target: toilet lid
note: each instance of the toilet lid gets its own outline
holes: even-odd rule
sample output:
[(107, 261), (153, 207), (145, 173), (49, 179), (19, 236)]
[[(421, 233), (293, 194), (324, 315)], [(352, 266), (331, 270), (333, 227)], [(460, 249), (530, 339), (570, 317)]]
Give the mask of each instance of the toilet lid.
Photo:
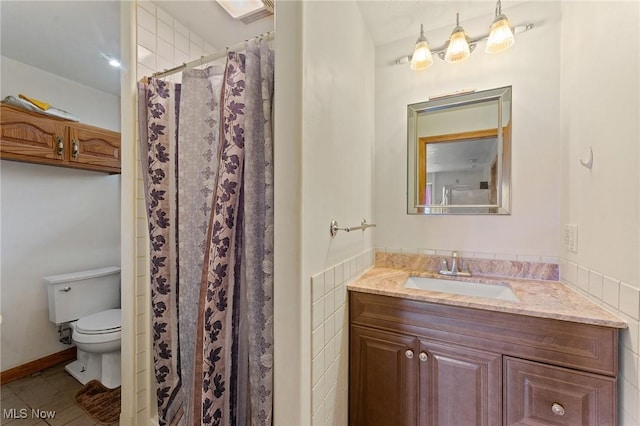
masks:
[(80, 318), (77, 322), (75, 327), (78, 332), (88, 334), (100, 334), (106, 332), (111, 332), (120, 331), (121, 325), (121, 309), (112, 309), (109, 310), (93, 314)]

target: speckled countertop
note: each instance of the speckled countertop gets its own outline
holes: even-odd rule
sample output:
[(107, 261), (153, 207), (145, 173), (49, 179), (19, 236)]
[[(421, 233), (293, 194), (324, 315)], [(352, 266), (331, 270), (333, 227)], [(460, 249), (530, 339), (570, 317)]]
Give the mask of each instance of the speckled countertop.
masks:
[[(595, 304), (557, 280), (549, 280), (481, 275), (469, 277), (448, 277), (440, 275), (429, 267), (423, 267), (427, 263), (435, 261), (427, 256), (394, 255), (390, 257), (376, 254), (376, 266), (348, 285), (348, 290), (409, 299), (441, 304), (562, 320), (618, 328), (627, 328), (626, 322)], [(404, 288), (405, 283), (410, 276), (420, 276), (509, 286), (518, 298), (518, 302), (501, 300), (416, 289)], [(516, 262), (509, 262), (508, 267), (517, 268)], [(423, 261), (415, 260), (419, 258)]]

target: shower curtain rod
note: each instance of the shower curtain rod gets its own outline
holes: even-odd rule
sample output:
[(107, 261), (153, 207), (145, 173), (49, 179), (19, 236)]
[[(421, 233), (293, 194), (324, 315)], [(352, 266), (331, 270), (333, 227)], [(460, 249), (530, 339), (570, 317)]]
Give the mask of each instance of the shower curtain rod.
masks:
[[(207, 56), (202, 56), (197, 59), (169, 69), (153, 73), (151, 77), (158, 78), (162, 78), (182, 71), (187, 68), (197, 67), (224, 57), (226, 56), (228, 52), (237, 50), (245, 47), (249, 40), (244, 41), (231, 46), (227, 46), (224, 50), (220, 50)], [(258, 38), (262, 39), (273, 40), (275, 35), (275, 31), (260, 34), (252, 38)]]

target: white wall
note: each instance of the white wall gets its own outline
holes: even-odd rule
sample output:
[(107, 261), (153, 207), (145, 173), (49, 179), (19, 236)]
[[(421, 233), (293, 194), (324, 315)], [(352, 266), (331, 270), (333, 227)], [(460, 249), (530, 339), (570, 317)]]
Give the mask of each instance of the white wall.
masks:
[[(391, 65), (394, 59), (411, 52), (415, 37), (376, 48), (375, 213), (379, 225), (376, 232), (376, 247), (413, 250), (423, 248), (517, 255), (558, 256), (560, 221), (559, 210), (560, 184), (559, 99), (560, 51), (557, 44), (560, 34), (560, 3), (537, 2), (510, 7), (506, 12), (513, 23), (536, 22), (536, 29), (519, 36), (515, 45), (509, 51), (495, 55), (484, 54), (482, 44), (464, 63), (448, 64), (436, 57), (433, 66), (421, 72), (411, 71), (409, 64)], [(406, 214), (407, 147), (406, 138), (406, 104), (424, 101), (430, 96), (468, 89), (485, 89), (513, 85), (512, 207), (510, 216), (419, 216)], [(465, 30), (472, 35), (486, 32), (486, 18), (465, 22)], [(438, 45), (449, 36), (450, 28), (425, 33), (431, 44)]]
[(120, 96), (115, 96), (55, 75), (29, 65), (18, 62), (2, 55), (0, 63), (2, 79), (0, 87), (0, 96), (3, 98), (10, 95), (16, 96), (21, 94), (45, 101), (56, 107), (74, 114), (79, 117), (80, 122), (116, 131), (120, 131)]
[[(345, 282), (351, 275), (351, 263), (357, 272), (358, 258), (363, 263), (372, 245), (373, 231), (341, 233), (332, 239), (329, 233), (330, 220), (335, 219), (342, 226), (358, 225), (362, 217), (374, 224), (372, 201), (374, 115), (374, 49), (355, 2), (329, 2), (280, 2), (276, 16), (277, 46), (275, 128), (276, 264), (276, 303), (275, 307), (276, 365), (275, 424), (346, 424), (346, 362), (347, 348), (342, 342), (347, 336), (341, 319), (335, 326), (335, 318), (344, 317)], [(317, 321), (312, 322), (311, 299), (324, 301), (321, 312), (316, 308)], [(315, 278), (314, 297), (311, 290), (311, 276)], [(327, 22), (331, 22), (331, 31), (327, 31)], [(312, 325), (315, 339), (312, 349)], [(346, 263), (348, 274), (344, 275)]]
[(2, 205), (1, 311), (3, 316), (2, 329), (2, 371), (68, 348), (69, 347), (58, 342), (57, 327), (49, 321), (46, 285), (41, 281), (44, 276), (120, 264), (119, 237), (120, 179), (117, 175), (6, 161), (2, 161), (0, 170)]
[[(619, 424), (632, 426), (640, 424), (640, 393), (639, 389), (640, 337), (640, 176), (640, 8), (639, 2), (563, 2), (562, 7), (561, 126), (562, 158), (562, 224), (578, 224), (578, 253), (569, 252), (565, 247), (561, 247), (561, 277), (595, 302), (616, 313), (628, 322), (629, 328), (620, 333)], [(593, 148), (594, 159), (591, 171), (582, 167), (578, 160), (587, 158), (589, 145)], [(613, 33), (619, 42), (611, 43)]]
[[(302, 274), (307, 280), (316, 273), (323, 272), (324, 300), (320, 301), (317, 293), (301, 300), (303, 330), (313, 330), (312, 359), (312, 424), (347, 424), (347, 365), (348, 353), (344, 283), (354, 276), (358, 269), (357, 258), (364, 258), (371, 247), (375, 230), (348, 233), (340, 232), (332, 239), (328, 230), (331, 219), (336, 219), (341, 226), (359, 225), (362, 217), (374, 224), (373, 205), (374, 96), (374, 46), (362, 20), (356, 2), (311, 2), (303, 4), (303, 45), (302, 210)], [(339, 275), (331, 267), (355, 256), (355, 269)], [(322, 315), (316, 315), (317, 321), (308, 326), (311, 299), (317, 302), (315, 313), (323, 307)], [(303, 359), (308, 349), (306, 344), (302, 351)], [(275, 167), (287, 167), (286, 163)], [(309, 372), (303, 371), (303, 379)], [(310, 336), (303, 336), (303, 342)], [(327, 31), (329, 21), (331, 30)], [(302, 284), (308, 286), (309, 280)]]
[(303, 313), (308, 314), (309, 306), (305, 312), (300, 304), (310, 296), (308, 286), (303, 285), (301, 244), (302, 222), (302, 78), (302, 2), (278, 2), (275, 17), (275, 24), (277, 35), (275, 40), (274, 127), (274, 197), (277, 205), (274, 211), (274, 409), (273, 425), (291, 425), (304, 424), (303, 419), (309, 422), (310, 414), (310, 390), (309, 375), (302, 372), (308, 368), (309, 340), (309, 325), (302, 323)]
[[(374, 61), (373, 44), (361, 19), (356, 2), (306, 2), (303, 7), (303, 136), (302, 152), (303, 236), (303, 276), (308, 277), (315, 273), (369, 248), (375, 231), (345, 234), (344, 232), (332, 239), (328, 231), (330, 221), (335, 218), (341, 226), (359, 225), (362, 217), (374, 223), (372, 203), (374, 132)], [(331, 22), (332, 30), (326, 32), (326, 22)], [(276, 167), (288, 167), (285, 163)]]
[[(120, 264), (119, 237), (120, 177), (116, 175), (7, 161), (0, 162), (0, 182), (2, 229), (1, 283), (2, 343), (1, 367), (3, 371), (68, 348), (59, 342), (56, 326), (49, 321), (46, 288), (41, 278), (49, 275)], [(119, 98), (2, 56), (1, 97), (24, 93), (76, 114), (86, 123), (118, 131), (120, 125)]]

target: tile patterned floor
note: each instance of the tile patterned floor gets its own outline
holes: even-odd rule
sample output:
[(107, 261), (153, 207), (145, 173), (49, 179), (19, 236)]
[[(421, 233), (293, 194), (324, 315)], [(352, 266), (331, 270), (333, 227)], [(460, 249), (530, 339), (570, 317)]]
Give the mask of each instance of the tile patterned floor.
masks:
[[(101, 425), (86, 414), (75, 402), (75, 396), (82, 385), (67, 373), (64, 369), (64, 363), (28, 377), (14, 381), (0, 387), (0, 425), (19, 426), (88, 426)], [(117, 422), (108, 426), (118, 426)], [(50, 417), (54, 412), (56, 416)]]

